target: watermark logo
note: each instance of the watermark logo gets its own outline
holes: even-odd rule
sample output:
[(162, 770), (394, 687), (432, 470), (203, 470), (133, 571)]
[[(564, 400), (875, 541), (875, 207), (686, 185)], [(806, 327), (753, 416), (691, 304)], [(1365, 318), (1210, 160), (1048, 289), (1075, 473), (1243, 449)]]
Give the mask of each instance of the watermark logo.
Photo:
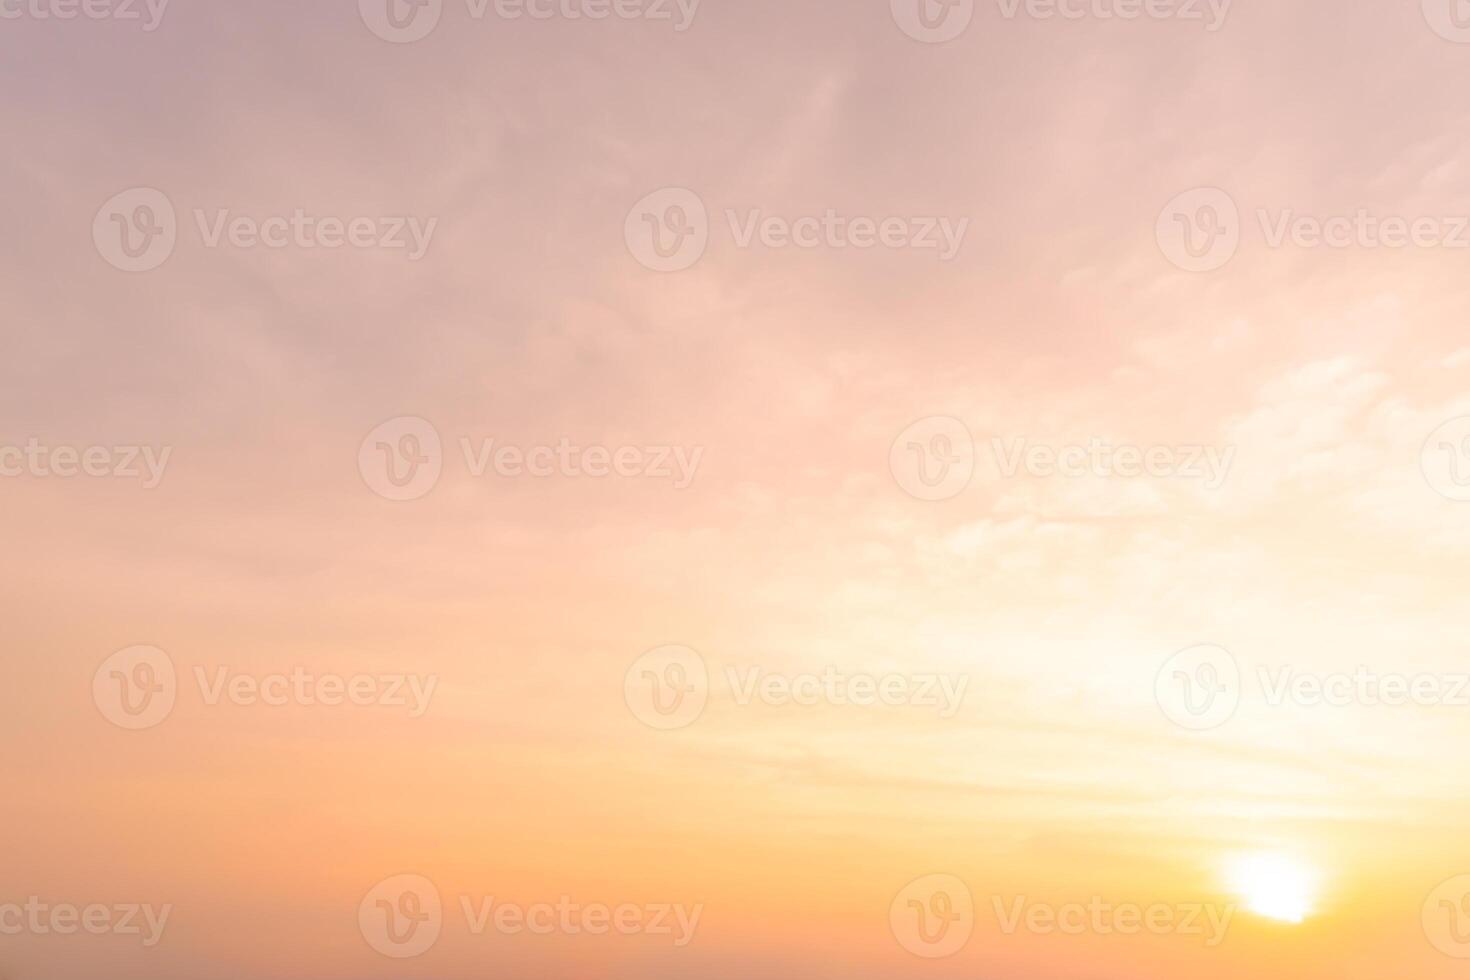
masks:
[(51, 446), (43, 443), (39, 438), (31, 437), (24, 446), (0, 443), (0, 478), (68, 479), (77, 477), (126, 479), (139, 480), (144, 490), (156, 489), (162, 482), (173, 451), (171, 446), (122, 445), (114, 446), (95, 445), (79, 447), (69, 445)]
[(40, 21), (58, 20), (71, 21), (80, 17), (93, 21), (115, 20), (121, 22), (139, 22), (145, 34), (158, 30), (171, 0), (0, 0), (0, 20), (13, 20), (28, 19)]
[(685, 188), (669, 187), (654, 192), (639, 200), (628, 213), (625, 223), (625, 241), (630, 252), (638, 262), (651, 270), (659, 272), (677, 272), (690, 268), (700, 260), (708, 245), (710, 230), (708, 212), (702, 199), (694, 192)]
[(1422, 0), (1422, 7), (1425, 18), (1431, 29), (1442, 38), (1457, 43), (1465, 44), (1470, 43), (1470, 3), (1465, 0)]
[(169, 717), (175, 706), (178, 690), (177, 674), (171, 658), (162, 650), (151, 646), (135, 646), (118, 651), (105, 660), (93, 676), (93, 701), (105, 718), (119, 727), (130, 730), (143, 730), (157, 726)]
[(140, 187), (119, 192), (103, 204), (94, 217), (93, 239), (98, 252), (108, 263), (125, 272), (136, 273), (152, 271), (165, 263), (174, 252), (178, 235), (178, 224), (175, 209), (167, 196), (154, 188)]
[(1056, 904), (1030, 901), (1025, 895), (1007, 901), (1000, 896), (992, 896), (993, 908), (1002, 933), (1011, 936), (1021, 930), (1037, 935), (1140, 935), (1174, 935), (1201, 939), (1207, 948), (1214, 948), (1224, 942), (1237, 906), (1200, 903), (1167, 904), (1115, 903), (1095, 895), (1087, 901)]
[(412, 416), (403, 416), (384, 422), (367, 435), (359, 449), (359, 470), (364, 481), (373, 492), (388, 500), (402, 502), (420, 499), (432, 491), (442, 475), (443, 463), (442, 443), (437, 429), (427, 420)]
[(1057, 446), (1031, 442), (1024, 436), (1007, 440), (992, 438), (991, 448), (1001, 476), (1009, 480), (1024, 472), (1035, 478), (1139, 478), (1200, 480), (1206, 490), (1217, 490), (1226, 483), (1237, 448), (1206, 445), (1118, 445), (1097, 437), (1078, 443)]
[(1162, 209), (1156, 224), (1156, 241), (1167, 259), (1180, 268), (1192, 272), (1205, 272), (1217, 270), (1229, 262), (1235, 255), (1241, 241), (1241, 227), (1238, 207), (1230, 195), (1218, 188), (1197, 188), (1176, 196)]
[(1183, 728), (1200, 731), (1218, 728), (1233, 717), (1240, 704), (1242, 684), (1239, 664), (1229, 651), (1214, 645), (1199, 645), (1182, 650), (1170, 657), (1157, 674), (1155, 684), (1156, 701), (1167, 718)]
[(361, 934), (371, 948), (384, 956), (396, 959), (406, 959), (421, 956), (434, 946), (441, 934), (444, 918), (441, 898), (435, 884), (421, 875), (403, 874), (386, 879), (372, 888), (360, 903), (358, 917)]
[(933, 874), (916, 879), (899, 892), (891, 903), (889, 918), (891, 931), (900, 946), (913, 955), (928, 959), (939, 959), (957, 954), (969, 941), (974, 930), (975, 918), (973, 898), (967, 885), (956, 876), (944, 874)]
[(360, 14), (367, 27), (380, 38), (391, 43), (412, 43), (423, 39), (433, 32), (438, 25), (443, 11), (443, 0), (358, 0)]
[(939, 44), (956, 39), (966, 31), (972, 22), (975, 10), (975, 0), (890, 0), (892, 16), (901, 30), (911, 38), (924, 43)]
[(973, 435), (963, 422), (951, 417), (934, 416), (919, 420), (900, 433), (890, 448), (889, 465), (896, 482), (905, 492), (920, 500), (935, 502), (953, 499), (968, 488), (974, 476), (976, 451)]
[(1207, 32), (1216, 32), (1224, 26), (1232, 0), (997, 0), (1006, 20), (1013, 20), (1023, 12), (1029, 19), (1078, 21), (1086, 19), (1131, 21), (1146, 18), (1152, 20), (1175, 20), (1183, 22), (1203, 22)]
[(171, 903), (156, 907), (150, 904), (130, 904), (108, 905), (97, 903), (81, 906), (69, 903), (50, 903), (31, 895), (24, 904), (10, 903), (0, 904), (0, 936), (33, 935), (74, 935), (80, 932), (95, 936), (110, 935), (140, 937), (144, 948), (155, 948), (162, 939), (174, 907)]
[(1470, 415), (1447, 422), (1432, 433), (1421, 451), (1421, 469), (1426, 480), (1431, 488), (1448, 499), (1461, 502), (1470, 501)]
[(1460, 875), (1444, 882), (1431, 893), (1423, 905), (1422, 922), (1428, 941), (1440, 952), (1455, 959), (1470, 959), (1470, 875)]
[(632, 664), (625, 675), (624, 688), (625, 703), (636, 718), (651, 728), (666, 731), (684, 728), (694, 723), (702, 714), (708, 702), (710, 686), (707, 663), (699, 653), (687, 647), (676, 645), (666, 645), (646, 652)]

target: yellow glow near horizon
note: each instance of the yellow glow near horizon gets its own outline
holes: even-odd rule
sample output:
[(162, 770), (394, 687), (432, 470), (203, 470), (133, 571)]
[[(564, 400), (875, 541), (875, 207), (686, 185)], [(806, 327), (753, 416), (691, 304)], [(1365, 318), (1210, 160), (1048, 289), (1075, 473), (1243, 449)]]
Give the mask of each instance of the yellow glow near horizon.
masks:
[(1319, 874), (1309, 866), (1289, 856), (1257, 853), (1238, 856), (1231, 861), (1228, 868), (1229, 887), (1245, 902), (1249, 910), (1266, 918), (1289, 923), (1300, 923), (1313, 912), (1319, 888)]

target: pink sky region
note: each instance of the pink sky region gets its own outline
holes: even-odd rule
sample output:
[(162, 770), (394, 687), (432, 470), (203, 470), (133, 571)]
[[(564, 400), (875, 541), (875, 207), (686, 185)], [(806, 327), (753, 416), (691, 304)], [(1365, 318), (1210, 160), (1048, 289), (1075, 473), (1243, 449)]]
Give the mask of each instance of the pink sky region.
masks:
[(1302, 0), (0, 0), (0, 290), (0, 523), (5, 683), (0, 685), (0, 980), (391, 980), (395, 978), (1199, 980), (1452, 980), (1470, 967), (1470, 607), (1464, 594), (1470, 525), (1470, 9), (1458, 0), (1357, 4)]

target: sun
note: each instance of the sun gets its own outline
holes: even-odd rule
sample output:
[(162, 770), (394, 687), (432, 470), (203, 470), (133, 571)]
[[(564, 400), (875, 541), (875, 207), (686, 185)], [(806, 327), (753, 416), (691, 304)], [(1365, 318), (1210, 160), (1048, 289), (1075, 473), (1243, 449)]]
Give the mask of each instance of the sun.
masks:
[(1272, 853), (1252, 853), (1237, 856), (1228, 863), (1227, 872), (1229, 887), (1246, 905), (1249, 910), (1266, 918), (1294, 924), (1303, 922), (1314, 910), (1320, 877), (1312, 867), (1290, 856)]

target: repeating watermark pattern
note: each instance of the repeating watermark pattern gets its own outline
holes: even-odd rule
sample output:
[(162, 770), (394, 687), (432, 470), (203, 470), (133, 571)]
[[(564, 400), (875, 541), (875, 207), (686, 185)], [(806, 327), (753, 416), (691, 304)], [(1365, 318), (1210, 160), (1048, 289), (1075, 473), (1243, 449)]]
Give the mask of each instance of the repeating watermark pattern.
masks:
[(976, 461), (976, 447), (973, 435), (966, 425), (957, 419), (945, 416), (933, 416), (916, 421), (897, 436), (890, 449), (890, 470), (898, 484), (905, 492), (920, 500), (935, 502), (952, 499), (965, 491), (973, 480)]
[(0, 0), (0, 20), (71, 21), (82, 19), (93, 21), (114, 21), (138, 25), (146, 33), (157, 31), (172, 0)]
[[(341, 249), (402, 251), (409, 261), (419, 261), (427, 254), (440, 219), (408, 215), (380, 216), (351, 216), (319, 215), (299, 206), (288, 213), (259, 217), (234, 213), (230, 208), (192, 209), (193, 224), (200, 245), (206, 249), (333, 250)], [(94, 218), (93, 235), (98, 252), (112, 265), (126, 272), (146, 272), (160, 267), (176, 250), (180, 231), (177, 213), (168, 196), (154, 188), (133, 188), (114, 196), (101, 207)]]
[(1022, 472), (1037, 478), (1141, 478), (1199, 480), (1207, 490), (1218, 490), (1227, 479), (1236, 453), (1235, 446), (1221, 447), (1206, 445), (1150, 445), (1117, 444), (1095, 437), (1086, 442), (1058, 446), (1034, 443), (1022, 436), (1006, 440), (992, 438), (991, 448), (1003, 478), (1014, 478)]
[(1226, 192), (1217, 188), (1197, 188), (1178, 195), (1165, 205), (1156, 222), (1156, 240), (1166, 258), (1182, 269), (1192, 272), (1208, 272), (1221, 268), (1233, 258), (1239, 247), (1241, 236), (1239, 210), (1233, 198)]
[(148, 272), (159, 267), (171, 257), (176, 246), (178, 234), (177, 216), (173, 204), (163, 192), (153, 188), (141, 187), (125, 190), (115, 195), (101, 206), (94, 217), (93, 230), (94, 245), (104, 260), (122, 271), (135, 273)]
[(1452, 420), (1439, 427), (1426, 441), (1421, 453), (1421, 469), (1430, 487), (1445, 498), (1460, 502), (1470, 502), (1470, 415)]
[(1155, 698), (1165, 716), (1181, 727), (1197, 732), (1221, 727), (1235, 715), (1241, 701), (1241, 674), (1239, 664), (1230, 652), (1219, 646), (1202, 644), (1179, 651), (1167, 660), (1155, 678)]
[[(772, 707), (814, 707), (822, 705), (863, 708), (909, 708), (933, 711), (942, 719), (952, 719), (963, 705), (970, 682), (969, 676), (932, 673), (854, 673), (832, 666), (813, 672), (775, 673), (758, 666), (726, 666), (722, 676), (734, 704), (745, 708), (757, 703)], [(630, 666), (624, 677), (624, 700), (635, 717), (651, 727), (665, 731), (688, 727), (700, 718), (712, 695), (711, 674), (703, 655), (685, 646), (670, 645), (647, 651)]]
[[(1079, 443), (1058, 444), (1037, 443), (1024, 436), (991, 438), (989, 447), (997, 473), (1003, 480), (1025, 475), (1040, 479), (1058, 478), (1157, 479), (1195, 480), (1211, 491), (1218, 490), (1227, 481), (1237, 449), (1203, 444), (1159, 445), (1119, 444), (1096, 436)], [(952, 499), (966, 490), (973, 480), (977, 459), (977, 446), (973, 434), (963, 422), (945, 415), (920, 419), (901, 432), (890, 447), (890, 471), (901, 488), (915, 498), (931, 502)]]
[[(1370, 708), (1431, 707), (1470, 708), (1470, 673), (1383, 672), (1361, 664), (1351, 670), (1324, 672), (1303, 671), (1292, 665), (1256, 665), (1254, 676), (1262, 705), (1275, 709), (1290, 705), (1303, 708)], [(1181, 727), (1201, 731), (1220, 727), (1232, 719), (1245, 697), (1245, 676), (1232, 653), (1212, 644), (1184, 649), (1170, 658), (1156, 676), (1156, 700), (1166, 716)]]
[(624, 689), (625, 703), (634, 716), (650, 727), (665, 731), (683, 728), (693, 724), (704, 712), (710, 696), (709, 672), (705, 659), (697, 652), (682, 645), (666, 645), (648, 651), (639, 657), (625, 672)]
[[(950, 262), (960, 254), (971, 219), (940, 216), (870, 216), (843, 214), (829, 207), (820, 214), (793, 216), (772, 215), (759, 208), (725, 209), (724, 218), (732, 241), (736, 248), (866, 250), (873, 249), (935, 251), (940, 261)], [(686, 188), (666, 187), (639, 199), (625, 218), (625, 241), (632, 256), (647, 268), (660, 272), (683, 271), (698, 262), (707, 248), (711, 233), (709, 211), (701, 196)]]
[(937, 959), (953, 956), (968, 944), (975, 926), (975, 908), (972, 894), (963, 879), (947, 874), (930, 874), (912, 881), (895, 896), (890, 906), (889, 920), (891, 932), (901, 947), (916, 956), (927, 959)]
[(149, 729), (162, 723), (173, 712), (178, 692), (177, 674), (172, 660), (163, 650), (150, 646), (133, 646), (116, 652), (101, 664), (93, 676), (93, 701), (106, 719), (119, 727), (131, 730)]
[(1097, 935), (1101, 936), (1168, 935), (1199, 938), (1207, 948), (1214, 948), (1225, 940), (1237, 906), (1206, 903), (1116, 903), (1095, 895), (1086, 901), (1058, 904), (1034, 902), (1023, 896), (1004, 898), (994, 895), (992, 902), (1001, 931), (1008, 936), (1023, 931), (1037, 935)]
[(24, 445), (0, 444), (0, 478), (68, 479), (79, 478), (137, 480), (145, 490), (156, 489), (162, 482), (173, 451), (172, 446), (130, 445), (103, 446), (48, 445), (36, 437), (30, 437)]
[[(505, 21), (531, 20), (536, 21), (602, 21), (610, 19), (670, 24), (675, 32), (683, 33), (692, 26), (702, 0), (464, 0), (465, 13), (470, 20), (479, 22), (492, 16)], [(420, 41), (432, 34), (440, 24), (446, 7), (445, 0), (358, 0), (359, 12), (369, 30), (383, 40), (400, 44)]]
[[(438, 675), (313, 673), (299, 666), (286, 673), (249, 674), (219, 664), (213, 667), (195, 666), (191, 672), (203, 704), (210, 707), (228, 704), (240, 707), (376, 707), (406, 709), (410, 718), (418, 719), (427, 714), (438, 685)], [(128, 730), (143, 730), (161, 725), (174, 711), (180, 687), (177, 669), (168, 654), (154, 646), (135, 646), (114, 653), (94, 672), (93, 701), (106, 720)]]
[[(1364, 207), (1349, 213), (1324, 216), (1304, 214), (1290, 208), (1275, 209), (1258, 208), (1253, 212), (1264, 244), (1271, 249), (1293, 248), (1304, 249), (1470, 249), (1470, 215), (1445, 214), (1408, 216), (1376, 213)], [(1197, 188), (1175, 197), (1161, 212), (1156, 229), (1158, 244), (1168, 260), (1189, 272), (1209, 272), (1221, 268), (1233, 258), (1241, 244), (1243, 228), (1237, 203), (1231, 195), (1217, 188)]]
[(360, 903), (358, 914), (360, 932), (370, 947), (382, 955), (397, 959), (414, 958), (427, 952), (439, 940), (443, 927), (443, 905), (439, 891), (432, 881), (420, 875), (402, 874), (385, 879), (369, 890)]
[(1321, 673), (1300, 672), (1291, 666), (1257, 667), (1257, 678), (1267, 704), (1279, 708), (1288, 703), (1303, 707), (1401, 707), (1405, 706), (1470, 708), (1470, 674), (1400, 673), (1383, 673), (1361, 664), (1352, 671)]
[[(1000, 933), (1009, 936), (1022, 932), (1043, 936), (1110, 936), (1165, 935), (1197, 938), (1208, 949), (1224, 943), (1237, 910), (1236, 905), (1199, 902), (1169, 903), (1116, 902), (1097, 895), (1082, 901), (1062, 903), (1039, 902), (1022, 895), (992, 895), (990, 904)], [(901, 947), (916, 956), (932, 960), (952, 956), (968, 945), (978, 917), (971, 890), (962, 879), (947, 874), (929, 874), (910, 883), (899, 892), (889, 907), (890, 929)]]
[(45, 902), (38, 896), (29, 896), (24, 903), (0, 903), (0, 935), (67, 936), (83, 933), (96, 936), (113, 935), (139, 938), (143, 947), (154, 948), (161, 942), (174, 907), (171, 903), (157, 906), (150, 904), (112, 904), (94, 903), (80, 906), (75, 904)]
[(1432, 30), (1442, 38), (1459, 44), (1470, 44), (1470, 6), (1463, 0), (1421, 0), (1424, 17)]
[[(1022, 18), (1038, 21), (1071, 21), (1090, 20), (1107, 21), (1166, 20), (1202, 24), (1207, 32), (1217, 32), (1225, 25), (1233, 0), (995, 0), (1002, 19), (1012, 21)], [(941, 44), (959, 38), (970, 26), (975, 16), (976, 0), (890, 0), (892, 16), (902, 31), (915, 40), (932, 44)]]
[(1161, 21), (1199, 22), (1209, 33), (1217, 32), (1225, 25), (1233, 0), (996, 0), (1004, 18), (1011, 21), (1021, 16), (1036, 20), (1112, 20), (1131, 21), (1143, 19)]
[[(644, 935), (666, 940), (680, 950), (694, 941), (704, 909), (703, 904), (665, 903), (623, 903), (614, 905), (579, 901), (565, 894), (551, 901), (522, 904), (498, 900), (495, 896), (461, 895), (456, 903), (467, 933), (477, 937), (492, 932), (508, 936), (567, 936)], [(447, 914), (439, 890), (432, 881), (421, 875), (405, 874), (391, 877), (373, 887), (359, 904), (359, 929), (369, 946), (386, 957), (400, 959), (419, 957), (430, 950), (442, 935)]]
[(851, 673), (829, 666), (819, 672), (784, 674), (769, 672), (760, 667), (726, 667), (725, 678), (737, 705), (744, 707), (756, 702), (775, 707), (831, 705), (841, 707), (910, 707), (934, 710), (942, 720), (952, 719), (962, 706), (970, 680), (968, 675), (886, 673), (882, 674)]
[[(555, 444), (522, 445), (502, 444), (493, 438), (459, 437), (458, 444), (467, 475), (478, 480), (493, 476), (504, 479), (645, 479), (671, 482), (676, 491), (692, 487), (704, 456), (704, 447), (661, 445), (581, 446), (564, 437)], [(366, 485), (384, 499), (401, 502), (421, 499), (433, 490), (442, 475), (444, 464), (443, 442), (435, 426), (421, 417), (405, 416), (387, 421), (372, 430), (359, 447), (359, 470)]]
[(1426, 936), (1433, 947), (1444, 955), (1458, 959), (1470, 959), (1470, 874), (1451, 878), (1435, 888), (1425, 900), (1422, 911), (1422, 921)]

